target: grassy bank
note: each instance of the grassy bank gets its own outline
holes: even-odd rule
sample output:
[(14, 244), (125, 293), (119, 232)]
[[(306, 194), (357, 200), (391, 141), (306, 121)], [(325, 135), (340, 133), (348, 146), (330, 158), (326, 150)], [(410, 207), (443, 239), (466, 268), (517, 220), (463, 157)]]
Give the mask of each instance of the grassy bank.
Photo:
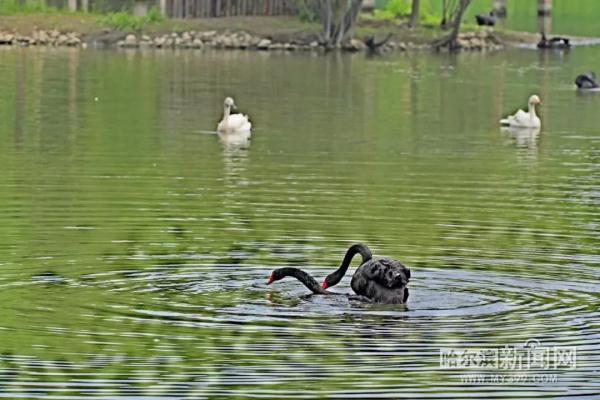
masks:
[(153, 35), (164, 33), (190, 31), (190, 30), (203, 31), (213, 30), (220, 31), (243, 31), (262, 36), (291, 36), (306, 33), (317, 33), (320, 27), (316, 24), (305, 23), (294, 17), (240, 17), (218, 18), (186, 20), (171, 20), (163, 19), (144, 24), (119, 21), (116, 16), (100, 16), (91, 14), (73, 13), (27, 13), (29, 14), (0, 15), (0, 30), (26, 35), (37, 29), (48, 30), (56, 29), (62, 31), (74, 32), (86, 37), (102, 34), (113, 30), (127, 32), (141, 32)]
[[(322, 27), (317, 23), (304, 22), (296, 17), (239, 17), (196, 19), (172, 19), (156, 18), (140, 20), (139, 18), (121, 14), (97, 15), (93, 14), (52, 12), (46, 13), (33, 12), (8, 15), (0, 15), (0, 30), (27, 35), (38, 29), (74, 32), (85, 38), (93, 38), (113, 31), (127, 33), (132, 32), (156, 35), (174, 32), (194, 31), (244, 31), (257, 36), (268, 37), (282, 41), (286, 41), (309, 36), (317, 38)], [(382, 20), (365, 16), (360, 19), (356, 32), (358, 38), (374, 35), (381, 38), (392, 32), (394, 40), (419, 44), (427, 43), (444, 33), (436, 26), (422, 26), (415, 29), (408, 29), (404, 20)], [(466, 30), (477, 28), (467, 25)]]

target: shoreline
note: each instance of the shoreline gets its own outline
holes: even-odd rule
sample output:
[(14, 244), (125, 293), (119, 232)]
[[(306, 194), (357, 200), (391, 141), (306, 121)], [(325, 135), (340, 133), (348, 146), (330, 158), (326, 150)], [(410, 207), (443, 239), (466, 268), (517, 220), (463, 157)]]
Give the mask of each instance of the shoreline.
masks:
[[(370, 51), (366, 43), (362, 40), (354, 38), (342, 44), (339, 48), (329, 49), (319, 42), (318, 35), (303, 35), (282, 40), (270, 36), (256, 36), (245, 31), (229, 32), (231, 31), (220, 32), (215, 30), (174, 32), (158, 34), (144, 33), (136, 33), (110, 30), (94, 35), (86, 35), (73, 31), (64, 31), (53, 29), (48, 31), (39, 29), (29, 34), (14, 33), (4, 30), (0, 31), (0, 47), (61, 47), (94, 48), (161, 49), (209, 49), (267, 51), (318, 51), (325, 52), (334, 51), (355, 52)], [(495, 33), (482, 31), (462, 33), (458, 39), (462, 50), (477, 51), (499, 50), (506, 46)], [(434, 50), (432, 43), (417, 43), (410, 41), (399, 41), (391, 39), (376, 50), (385, 53), (396, 51)]]
[[(354, 38), (346, 42), (338, 49), (328, 49), (319, 42), (319, 24), (302, 23), (297, 17), (235, 17), (189, 20), (167, 20), (147, 26), (136, 31), (111, 29), (101, 25), (97, 16), (74, 14), (46, 16), (35, 14), (31, 15), (0, 16), (0, 46), (26, 47), (35, 46), (94, 48), (165, 49), (212, 49), (262, 51), (313, 51), (324, 52), (335, 50), (350, 52), (369, 51), (366, 38), (391, 38), (376, 50), (381, 53), (412, 51), (435, 51), (434, 40), (447, 32), (427, 26), (409, 30), (402, 21), (374, 21), (367, 19), (360, 21)], [(498, 51), (508, 47), (534, 47), (540, 36), (530, 33), (489, 29), (468, 26), (459, 36), (460, 49), (464, 51)], [(600, 44), (600, 38), (572, 38), (573, 45)]]

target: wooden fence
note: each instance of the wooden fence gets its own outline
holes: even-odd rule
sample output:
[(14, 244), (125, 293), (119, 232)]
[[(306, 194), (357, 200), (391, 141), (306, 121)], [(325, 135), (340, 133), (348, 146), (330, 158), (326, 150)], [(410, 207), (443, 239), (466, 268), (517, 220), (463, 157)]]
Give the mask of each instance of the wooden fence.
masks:
[[(60, 9), (68, 9), (72, 11), (82, 11), (86, 12), (91, 11), (101, 13), (109, 12), (130, 11), (140, 6), (143, 6), (148, 9), (158, 6), (158, 0), (37, 0), (37, 2), (49, 7)], [(28, 0), (17, 0), (21, 5), (25, 5)]]
[[(129, 11), (137, 15), (143, 15), (153, 7), (158, 7), (164, 16), (171, 18), (202, 18), (232, 16), (266, 16), (299, 15), (298, 0), (41, 0), (47, 5), (53, 7), (72, 10), (102, 12)], [(27, 0), (18, 0), (22, 3)]]
[(228, 16), (255, 16), (298, 15), (297, 1), (293, 0), (160, 0), (160, 8), (163, 15), (172, 18), (202, 18)]

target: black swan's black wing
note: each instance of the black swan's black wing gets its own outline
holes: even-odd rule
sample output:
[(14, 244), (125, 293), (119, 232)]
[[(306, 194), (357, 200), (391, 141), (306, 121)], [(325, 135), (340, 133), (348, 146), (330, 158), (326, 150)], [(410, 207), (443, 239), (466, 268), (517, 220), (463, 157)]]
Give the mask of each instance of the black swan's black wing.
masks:
[(403, 264), (398, 261), (386, 258), (380, 258), (373, 261), (363, 269), (363, 273), (368, 279), (388, 288), (393, 288), (407, 285), (410, 277), (410, 271)]
[(398, 261), (384, 258), (370, 260), (359, 267), (352, 278), (351, 285), (356, 294), (370, 298), (376, 302), (393, 304), (404, 303), (408, 297), (408, 292), (406, 287), (410, 278), (410, 270)]

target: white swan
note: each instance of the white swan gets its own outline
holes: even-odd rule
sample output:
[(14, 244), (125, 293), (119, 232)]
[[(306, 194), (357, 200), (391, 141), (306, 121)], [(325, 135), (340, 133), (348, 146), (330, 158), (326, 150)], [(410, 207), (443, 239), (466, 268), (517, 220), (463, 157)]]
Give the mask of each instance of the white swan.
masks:
[(529, 98), (528, 105), (528, 112), (519, 109), (514, 115), (507, 116), (506, 118), (500, 120), (501, 124), (513, 127), (534, 128), (539, 128), (541, 124), (540, 118), (536, 115), (535, 106), (536, 104), (540, 104), (540, 99), (537, 95), (533, 95)]
[(247, 115), (239, 114), (231, 114), (231, 110), (236, 108), (234, 101), (231, 97), (227, 97), (224, 102), (224, 112), (223, 119), (218, 124), (217, 130), (219, 134), (233, 134), (242, 133), (249, 136), (251, 131), (251, 125)]

